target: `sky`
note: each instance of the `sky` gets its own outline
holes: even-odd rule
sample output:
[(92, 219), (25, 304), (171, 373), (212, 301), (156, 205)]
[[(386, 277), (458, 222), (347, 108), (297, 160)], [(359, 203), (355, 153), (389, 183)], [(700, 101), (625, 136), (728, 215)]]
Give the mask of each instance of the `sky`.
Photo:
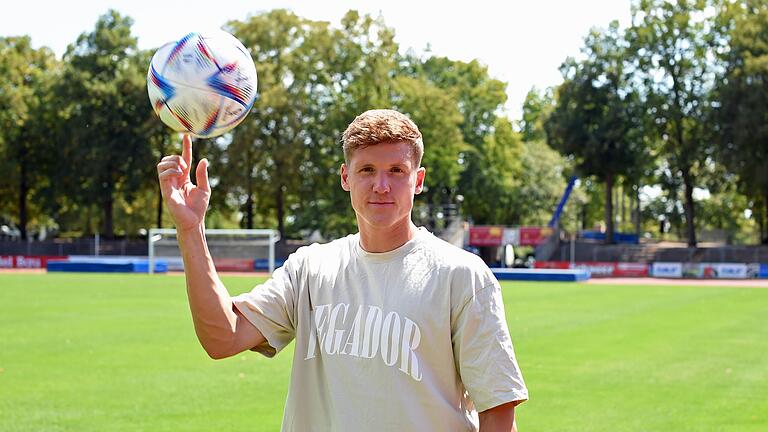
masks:
[(618, 20), (624, 28), (630, 23), (630, 0), (515, 0), (495, 1), (479, 0), (456, 2), (461, 6), (452, 6), (446, 1), (391, 0), (374, 2), (370, 0), (342, 1), (330, 0), (262, 1), (225, 0), (218, 2), (159, 0), (89, 0), (49, 1), (22, 0), (4, 3), (0, 17), (0, 36), (29, 35), (35, 47), (48, 46), (60, 57), (79, 34), (92, 30), (99, 16), (111, 8), (134, 19), (133, 33), (142, 49), (154, 48), (192, 32), (218, 27), (233, 19), (245, 20), (250, 14), (277, 8), (286, 8), (303, 17), (337, 24), (348, 9), (383, 17), (387, 25), (395, 30), (396, 39), (402, 50), (410, 48), (419, 54), (429, 46), (433, 54), (464, 61), (476, 59), (487, 66), (491, 76), (508, 83), (506, 113), (513, 120), (520, 119), (524, 97), (533, 86), (541, 89), (561, 83), (559, 65), (569, 56), (578, 56), (584, 36), (594, 27), (605, 27), (613, 20)]

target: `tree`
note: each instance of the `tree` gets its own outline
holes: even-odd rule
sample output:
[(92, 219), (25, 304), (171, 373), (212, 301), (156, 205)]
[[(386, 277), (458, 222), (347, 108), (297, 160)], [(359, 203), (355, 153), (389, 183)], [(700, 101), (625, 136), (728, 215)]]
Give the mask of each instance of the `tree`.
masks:
[(323, 80), (315, 89), (316, 95), (310, 111), (312, 121), (309, 133), (311, 138), (308, 142), (309, 161), (306, 165), (300, 192), (301, 204), (296, 210), (296, 226), (309, 231), (317, 229), (325, 235), (336, 237), (356, 229), (355, 217), (349, 202), (349, 195), (340, 188), (338, 174), (343, 158), (340, 142), (340, 137), (347, 126), (357, 115), (371, 108), (395, 107), (395, 82), (398, 46), (394, 39), (394, 31), (386, 25), (382, 16), (375, 18), (350, 10), (342, 17), (339, 28), (329, 28), (327, 32), (317, 33), (316, 43), (326, 47), (321, 57), (321, 64), (325, 65), (322, 75)]
[(555, 104), (552, 87), (540, 92), (535, 86), (527, 94), (522, 106), (522, 118), (519, 123), (522, 141), (528, 142), (537, 140), (544, 141), (546, 138), (546, 132), (544, 126), (544, 122), (554, 108)]
[(522, 210), (526, 208), (525, 200), (517, 193), (523, 182), (523, 145), (518, 134), (514, 131), (509, 120), (499, 117), (496, 121), (493, 133), (486, 136), (485, 140), (479, 148), (474, 147), (465, 153), (475, 162), (466, 169), (478, 169), (482, 171), (465, 175), (464, 190), (472, 191), (465, 195), (464, 204), (476, 224), (500, 224), (511, 225), (520, 223)]
[[(459, 194), (466, 200), (463, 205), (464, 214), (479, 223), (511, 223), (502, 212), (491, 214), (487, 212), (484, 205), (476, 205), (480, 196), (508, 196), (512, 191), (508, 189), (514, 182), (509, 180), (510, 175), (516, 176), (519, 172), (519, 163), (505, 156), (500, 160), (490, 161), (491, 156), (484, 153), (486, 146), (497, 148), (509, 144), (514, 148), (500, 150), (501, 153), (519, 154), (519, 139), (511, 138), (506, 127), (508, 122), (497, 123), (498, 115), (506, 101), (505, 83), (490, 76), (487, 67), (475, 60), (468, 62), (452, 60), (446, 57), (434, 56), (422, 59), (410, 54), (401, 61), (401, 73), (423, 78), (444, 91), (451, 98), (462, 118), (460, 128), (463, 140), (466, 145), (459, 156), (460, 174), (457, 187), (443, 191), (443, 202), (455, 202)], [(483, 178), (490, 167), (504, 175), (495, 181), (489, 183)], [(498, 127), (504, 137), (492, 138)], [(503, 165), (511, 161), (512, 165)], [(496, 189), (487, 190), (488, 186)]]
[(428, 170), (424, 190), (418, 201), (424, 204), (427, 222), (431, 227), (436, 228), (443, 210), (452, 203), (453, 193), (456, 189), (463, 167), (459, 162), (461, 154), (472, 149), (464, 142), (460, 127), (463, 117), (459, 111), (456, 103), (448, 93), (422, 78), (414, 78), (404, 76), (395, 78), (394, 87), (395, 108), (409, 116), (419, 127), (422, 134), (425, 150), (422, 165)]
[(227, 151), (228, 175), (221, 180), (244, 209), (246, 227), (253, 222), (255, 213), (269, 214), (284, 238), (297, 235), (299, 231), (318, 229), (326, 235), (340, 235), (354, 228), (354, 214), (350, 211), (343, 213), (339, 209), (349, 208), (349, 198), (338, 186), (338, 169), (343, 159), (339, 142), (342, 131), (357, 114), (372, 107), (392, 106), (393, 73), (397, 51), (393, 32), (379, 19), (349, 11), (342, 19), (340, 28), (333, 28), (327, 23), (303, 19), (283, 9), (253, 16), (246, 22), (234, 21), (228, 25), (251, 50), (259, 72), (259, 94), (252, 113), (235, 132)]
[(257, 207), (263, 213), (272, 212), (282, 239), (286, 234), (285, 226), (286, 210), (297, 191), (299, 178), (291, 168), (297, 168), (304, 157), (304, 131), (302, 119), (308, 100), (304, 91), (305, 82), (294, 74), (293, 67), (297, 60), (296, 49), (306, 41), (308, 22), (286, 10), (276, 10), (267, 13), (253, 16), (246, 22), (231, 22), (227, 25), (252, 52), (259, 74), (259, 92), (252, 112), (233, 134), (232, 142), (226, 149), (226, 169), (230, 174), (222, 177), (223, 184), (229, 184), (231, 191), (246, 198), (242, 204), (245, 228), (253, 228), (254, 216)]
[(606, 243), (613, 243), (614, 222), (613, 213), (613, 187), (618, 178), (625, 175), (647, 155), (638, 114), (638, 95), (630, 86), (630, 72), (627, 67), (627, 56), (626, 45), (619, 31), (618, 22), (614, 22), (603, 32), (593, 30), (587, 38), (583, 49), (584, 61), (568, 59), (560, 69), (565, 81), (557, 90), (557, 105), (545, 123), (548, 142), (558, 151), (575, 159), (577, 172), (582, 176), (597, 176), (605, 185), (605, 209)]
[(150, 150), (150, 135), (156, 131), (153, 126), (158, 123), (147, 100), (145, 76), (148, 56), (138, 54), (135, 38), (131, 34), (132, 20), (111, 10), (99, 18), (93, 32), (81, 34), (75, 43), (69, 46), (64, 56), (65, 66), (64, 75), (56, 90), (61, 103), (62, 127), (66, 132), (64, 142), (58, 152), (61, 161), (66, 161), (77, 167), (73, 177), (59, 185), (59, 191), (65, 190), (79, 205), (86, 206), (96, 202), (101, 214), (101, 233), (108, 238), (114, 235), (114, 205), (118, 193), (130, 202), (133, 195), (154, 176), (152, 169), (155, 161)]
[(708, 126), (709, 97), (713, 82), (713, 74), (715, 67), (711, 61), (710, 38), (712, 23), (702, 11), (706, 5), (705, 0), (679, 0), (672, 2), (664, 0), (640, 0), (632, 5), (633, 25), (629, 31), (629, 37), (639, 73), (647, 93), (647, 111), (652, 118), (656, 136), (661, 145), (661, 154), (668, 163), (673, 175), (682, 177), (687, 242), (690, 247), (696, 246), (694, 189), (697, 185), (697, 175), (709, 153)]
[[(46, 139), (45, 132), (51, 125), (45, 122), (46, 99), (51, 79), (57, 68), (57, 62), (52, 52), (48, 48), (33, 49), (28, 36), (0, 38), (0, 76), (4, 77), (0, 84), (0, 163), (1, 171), (5, 173), (0, 182), (0, 188), (7, 197), (17, 193), (15, 204), (18, 225), (23, 239), (27, 239), (27, 227), (29, 220), (29, 198), (41, 179), (40, 170), (35, 168), (38, 160), (44, 153), (41, 149)], [(0, 213), (13, 209), (12, 200), (0, 203)]]
[(719, 18), (721, 22), (721, 48), (719, 57), (725, 66), (716, 82), (716, 98), (720, 103), (714, 113), (715, 123), (718, 127), (718, 157), (737, 177), (742, 190), (760, 207), (754, 212), (759, 221), (761, 241), (768, 242), (768, 234), (764, 217), (768, 212), (768, 107), (765, 103), (768, 99), (768, 5), (762, 1), (743, 0), (734, 2), (724, 2)]

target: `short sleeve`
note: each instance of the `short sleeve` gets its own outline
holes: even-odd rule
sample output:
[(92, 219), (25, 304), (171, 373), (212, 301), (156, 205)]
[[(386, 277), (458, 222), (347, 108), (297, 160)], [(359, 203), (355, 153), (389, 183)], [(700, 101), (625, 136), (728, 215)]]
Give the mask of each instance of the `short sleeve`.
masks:
[(264, 283), (253, 288), (250, 292), (239, 295), (232, 298), (234, 306), (265, 336), (267, 342), (251, 349), (268, 357), (272, 357), (290, 343), (295, 336), (296, 310), (295, 303), (296, 275), (291, 270), (297, 264), (290, 257), (283, 266), (275, 270), (271, 278)]
[(528, 399), (528, 392), (518, 365), (505, 319), (504, 308), (500, 286), (496, 282), (476, 291), (459, 310), (452, 324), (452, 340), (456, 367), (478, 413), (505, 403), (516, 401), (521, 402)]

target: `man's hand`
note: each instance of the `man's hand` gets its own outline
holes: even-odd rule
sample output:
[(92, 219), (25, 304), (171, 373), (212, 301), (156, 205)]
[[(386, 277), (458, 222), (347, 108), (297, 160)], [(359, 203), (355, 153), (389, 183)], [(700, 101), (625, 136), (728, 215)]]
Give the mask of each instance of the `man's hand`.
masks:
[(210, 197), (210, 189), (207, 170), (208, 166), (208, 159), (201, 159), (196, 170), (197, 187), (192, 183), (189, 176), (192, 163), (192, 143), (190, 135), (184, 134), (182, 155), (173, 155), (165, 156), (157, 165), (158, 177), (162, 195), (176, 227), (180, 231), (190, 230), (203, 225)]

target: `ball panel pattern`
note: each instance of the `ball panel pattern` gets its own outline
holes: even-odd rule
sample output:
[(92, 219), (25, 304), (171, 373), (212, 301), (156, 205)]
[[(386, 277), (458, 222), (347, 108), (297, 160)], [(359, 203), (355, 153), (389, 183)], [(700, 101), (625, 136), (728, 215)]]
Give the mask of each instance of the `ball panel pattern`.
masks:
[(178, 41), (167, 44), (158, 49), (151, 61), (147, 76), (148, 93), (154, 112), (172, 129), (204, 138), (218, 136), (232, 129), (243, 120), (255, 102), (257, 83), (256, 69), (248, 51), (236, 38), (223, 31), (209, 34), (190, 33)]

